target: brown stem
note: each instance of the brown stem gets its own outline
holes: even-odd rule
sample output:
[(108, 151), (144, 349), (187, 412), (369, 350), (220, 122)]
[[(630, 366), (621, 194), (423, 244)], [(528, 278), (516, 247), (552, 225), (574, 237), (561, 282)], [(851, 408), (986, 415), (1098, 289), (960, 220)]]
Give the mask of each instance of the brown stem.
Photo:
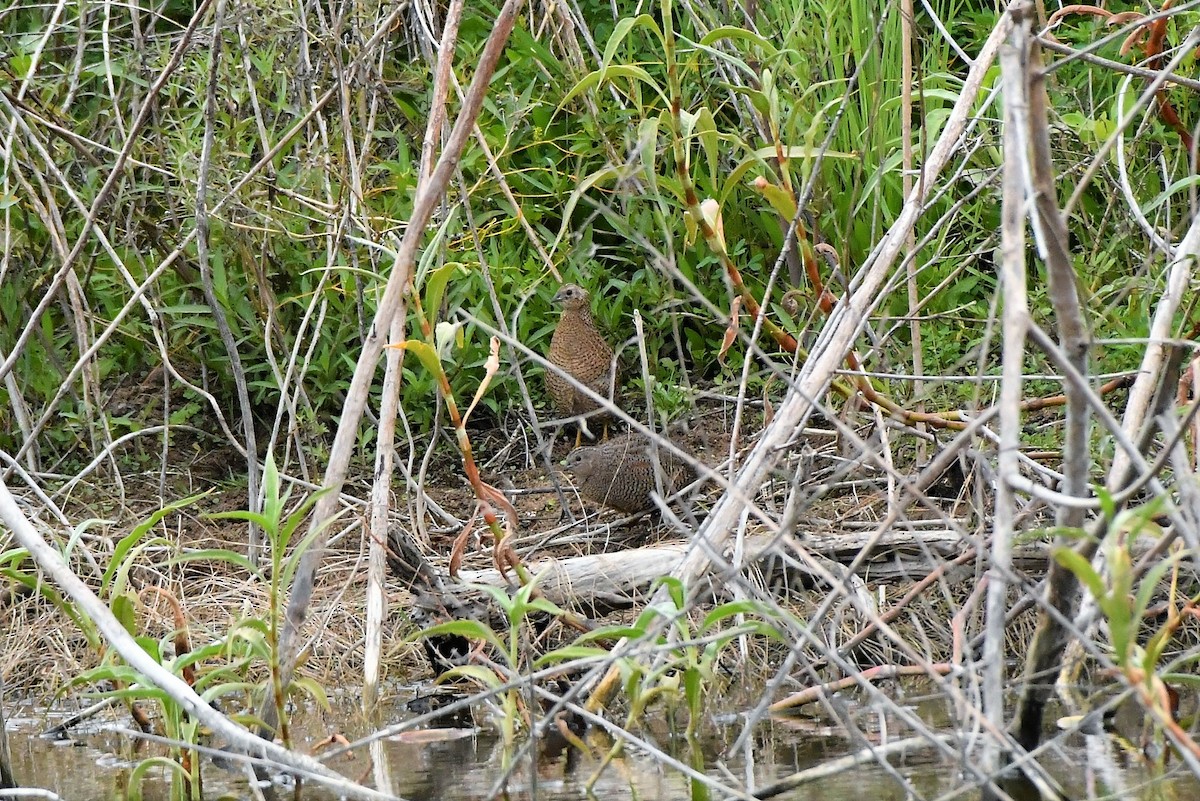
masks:
[[(172, 611), (174, 630), (174, 645), (177, 659), (189, 653), (191, 649), (186, 618), (181, 605), (175, 595), (161, 587), (151, 586), (143, 589), (139, 594), (139, 600), (147, 593), (154, 594), (166, 600)], [(183, 677), (190, 687), (195, 685), (195, 670), (194, 665), (190, 664), (183, 668)]]
[(953, 670), (953, 666), (947, 663), (937, 663), (927, 667), (910, 665), (906, 666), (884, 665), (874, 667), (855, 675), (813, 686), (792, 694), (770, 705), (769, 712), (780, 712), (815, 702), (831, 693), (857, 686), (863, 681), (872, 681), (907, 676), (926, 676), (931, 672), (941, 675), (949, 675)]

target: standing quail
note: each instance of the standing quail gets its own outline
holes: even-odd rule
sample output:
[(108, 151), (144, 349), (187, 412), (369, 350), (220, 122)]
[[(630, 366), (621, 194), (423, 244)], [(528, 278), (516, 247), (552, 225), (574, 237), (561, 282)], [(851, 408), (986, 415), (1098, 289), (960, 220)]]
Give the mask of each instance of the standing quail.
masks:
[[(656, 488), (655, 469), (650, 443), (641, 435), (627, 434), (599, 445), (575, 450), (567, 459), (566, 467), (573, 472), (581, 495), (620, 511), (631, 514), (650, 510), (654, 506), (651, 494)], [(658, 455), (662, 473), (662, 489), (667, 495), (677, 491), (693, 481), (696, 475), (692, 465), (663, 448), (658, 448)]]
[(590, 438), (593, 434), (587, 427), (587, 418), (603, 423), (607, 432), (607, 414), (595, 414), (600, 405), (578, 389), (567, 375), (598, 394), (611, 399), (613, 380), (613, 351), (598, 329), (591, 311), (588, 294), (581, 286), (569, 284), (562, 286), (552, 301), (562, 307), (562, 313), (553, 333), (547, 355), (548, 361), (559, 370), (549, 369), (545, 372), (545, 384), (558, 417), (579, 417), (575, 448), (579, 446), (582, 433), (587, 432)]

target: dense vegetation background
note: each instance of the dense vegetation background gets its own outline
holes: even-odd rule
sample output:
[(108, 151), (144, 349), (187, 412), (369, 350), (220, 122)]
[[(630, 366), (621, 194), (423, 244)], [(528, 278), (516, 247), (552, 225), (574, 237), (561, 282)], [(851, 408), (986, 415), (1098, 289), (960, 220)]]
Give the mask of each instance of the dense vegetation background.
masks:
[[(437, 5), (224, 3), (224, 23), (212, 38), (214, 4), (182, 53), (181, 34), (196, 9), (192, 3), (168, 2), (157, 8), (17, 6), (4, 11), (5, 131), (0, 349), (12, 370), (0, 394), (0, 448), (41, 457), (41, 466), (85, 462), (105, 442), (156, 423), (192, 423), (215, 432), (214, 413), (235, 433), (240, 413), (235, 376), (244, 374), (250, 414), (276, 448), (291, 434), (315, 473), (389, 259), (364, 244), (402, 229), (411, 204), (430, 90), (430, 30), (437, 30)], [(659, 11), (614, 40), (619, 21), (636, 17), (638, 3), (529, 6), (508, 48), (423, 260), (423, 270), (457, 261), (441, 317), (464, 324), (451, 378), (465, 392), (480, 380), (489, 328), (502, 330), (531, 349), (543, 350), (552, 320), (547, 303), (562, 276), (591, 288), (605, 326), (626, 333), (633, 308), (645, 314), (655, 398), (668, 415), (682, 411), (685, 386), (737, 383), (743, 348), (717, 359), (731, 301), (724, 272), (712, 253), (686, 231), (682, 185), (673, 154)], [(810, 326), (812, 291), (788, 306), (777, 302), (788, 285), (806, 286), (795, 262), (774, 271), (786, 226), (755, 178), (807, 199), (804, 207), (843, 265), (858, 265), (894, 217), (902, 199), (899, 6), (858, 3), (764, 3), (749, 16), (723, 4), (675, 8), (678, 94), (691, 126), (683, 141), (696, 193), (719, 200), (730, 254), (756, 297), (775, 276), (770, 309), (792, 331)], [(917, 281), (927, 368), (933, 373), (966, 368), (988, 319), (997, 216), (995, 123), (983, 116), (959, 172), (920, 228)], [(1075, 219), (1088, 288), (1101, 306), (1123, 296), (1139, 312), (1138, 260), (1099, 185), (1089, 191)], [(914, 148), (918, 161), (951, 105), (964, 63), (927, 14), (916, 16)], [(1058, 144), (1079, 157), (1113, 102), (1115, 78), (1081, 68), (1062, 76), (1066, 112)], [(540, 404), (538, 368), (512, 349), (475, 425), (511, 424), (526, 413), (518, 399), (528, 386)], [(906, 288), (897, 285), (882, 308), (878, 364), (884, 371), (909, 372)], [(946, 1), (934, 6), (951, 37), (969, 53), (993, 22), (990, 9)], [(403, 406), (414, 435), (430, 429), (435, 407), (431, 378), (414, 360), (407, 365)], [(469, 7), (457, 48), (463, 84), (496, 10), (483, 2)], [(1164, 190), (1178, 149), (1153, 141), (1136, 145), (1163, 167), (1137, 171), (1139, 195), (1149, 200)], [(158, 440), (143, 436), (118, 450), (121, 459), (159, 451)], [(1145, 314), (1110, 315), (1114, 335), (1134, 334)], [(99, 204), (95, 202), (122, 151), (124, 166)], [(180, 63), (157, 92), (151, 84), (174, 56)], [(212, 81), (218, 102), (206, 120), (205, 90)], [(233, 339), (222, 342), (215, 302)], [(179, 391), (163, 409), (163, 384)], [(204, 150), (206, 121), (212, 124), (211, 153)], [(1092, 36), (1097, 23), (1084, 21), (1080, 38)]]
[[(440, 10), (436, 5), (224, 3), (179, 47), (196, 5), (171, 1), (156, 8), (18, 5), (2, 13), (5, 130), (0, 340), (8, 375), (0, 394), (0, 448), (44, 466), (85, 463), (104, 443), (159, 422), (238, 434), (241, 414), (250, 413), (266, 448), (282, 448), (319, 475), (323, 442), (339, 407), (389, 259), (363, 241), (387, 242), (409, 215), (428, 104), (431, 43)], [(673, 9), (673, 71), (666, 70), (661, 7), (629, 3), (530, 4), (510, 43), (427, 249), (417, 283), (439, 264), (459, 263), (438, 316), (464, 326), (453, 359), (452, 384), (469, 395), (480, 380), (491, 329), (540, 352), (553, 322), (548, 303), (562, 276), (591, 288), (606, 327), (627, 334), (633, 309), (644, 313), (654, 401), (668, 417), (685, 411), (691, 385), (733, 387), (741, 380), (744, 346), (719, 355), (732, 301), (725, 269), (685, 221), (687, 190), (719, 202), (728, 250), (748, 289), (790, 331), (816, 330), (815, 294), (793, 253), (779, 263), (787, 211), (801, 200), (813, 235), (851, 277), (897, 214), (903, 195), (901, 93), (907, 84), (913, 100), (911, 146), (918, 166), (952, 106), (967, 62), (996, 19), (992, 4), (937, 1), (914, 15), (914, 68), (908, 83), (901, 69), (900, 5), (790, 1), (750, 5), (687, 3)], [(992, 104), (982, 104), (954, 173), (918, 224), (913, 291), (898, 277), (880, 305), (867, 367), (888, 374), (987, 374), (986, 334), (996, 301), (998, 123)], [(1105, 159), (1070, 211), (1074, 257), (1101, 349), (1101, 373), (1130, 368), (1136, 352), (1119, 341), (1144, 334), (1158, 270), (1125, 200), (1141, 203), (1151, 229), (1168, 233), (1186, 222), (1187, 153), (1175, 134), (1150, 115), (1115, 160)], [(1113, 127), (1117, 104), (1140, 90), (1128, 77), (1076, 60), (1053, 72), (1054, 144), (1062, 176), (1078, 175)], [(528, 390), (540, 406), (539, 368), (511, 347), (475, 426), (514, 425), (528, 415), (519, 398)], [(435, 408), (432, 378), (410, 359), (402, 405), (414, 437), (432, 428)], [(472, 3), (462, 27), (456, 63), (464, 86), (496, 8)], [(936, 408), (959, 406), (980, 390), (970, 383), (934, 383), (921, 391)], [(1057, 35), (1087, 45), (1106, 33), (1103, 17), (1067, 16)], [(125, 460), (161, 450), (159, 438), (140, 437), (117, 449)], [(918, 401), (911, 381), (880, 379), (881, 387), (907, 405)], [(686, 130), (673, 131), (669, 102), (680, 101)], [(180, 60), (161, 88), (151, 86), (172, 57)], [(1194, 100), (1172, 91), (1186, 121)], [(823, 280), (837, 290), (840, 279), (822, 263)], [(1096, 52), (1119, 60), (1117, 39)], [(1034, 308), (1045, 308), (1034, 275)], [(761, 390), (757, 361), (747, 377)], [(218, 102), (205, 110), (210, 82)]]

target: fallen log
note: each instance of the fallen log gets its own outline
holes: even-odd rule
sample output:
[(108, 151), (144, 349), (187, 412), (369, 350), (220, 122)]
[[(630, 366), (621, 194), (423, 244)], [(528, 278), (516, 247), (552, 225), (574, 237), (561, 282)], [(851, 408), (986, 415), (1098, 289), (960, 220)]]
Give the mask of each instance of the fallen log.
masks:
[[(532, 574), (541, 576), (538, 587), (551, 601), (593, 614), (638, 603), (657, 578), (671, 574), (688, 552), (691, 543), (681, 541), (613, 552), (565, 558), (548, 558), (527, 565)], [(898, 530), (884, 534), (874, 545), (871, 558), (862, 566), (863, 577), (873, 582), (894, 583), (920, 580), (943, 562), (952, 560), (977, 543), (952, 530)], [(772, 557), (786, 553), (794, 543), (810, 555), (849, 565), (873, 537), (871, 532), (808, 533), (787, 541), (768, 534), (746, 537), (744, 564), (770, 564)], [(1045, 570), (1050, 551), (1047, 543), (1035, 542), (1014, 550), (1014, 568), (1037, 574)], [(460, 570), (459, 579), (465, 583), (504, 586), (506, 582), (497, 570)], [(819, 581), (820, 573), (805, 566), (803, 560), (788, 559), (786, 570), (802, 581)], [(946, 578), (969, 575), (974, 570), (969, 564), (957, 568)]]

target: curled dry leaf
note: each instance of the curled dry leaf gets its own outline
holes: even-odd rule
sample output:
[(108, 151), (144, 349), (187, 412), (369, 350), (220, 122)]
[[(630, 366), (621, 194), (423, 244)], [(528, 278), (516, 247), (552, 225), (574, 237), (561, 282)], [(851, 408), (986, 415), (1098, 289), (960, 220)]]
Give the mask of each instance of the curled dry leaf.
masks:
[(490, 352), (485, 364), (485, 375), (480, 384), (466, 413), (463, 417), (464, 426), (498, 370), (499, 364), (499, 337), (492, 336), (490, 342)]
[(726, 252), (725, 240), (723, 230), (723, 223), (720, 208), (718, 201), (712, 198), (707, 198), (700, 204), (700, 208), (703, 219), (708, 228), (712, 230), (719, 245), (719, 251), (722, 253)]
[(724, 333), (721, 346), (718, 353), (718, 361), (724, 365), (726, 353), (732, 345), (736, 337), (740, 322), (740, 308), (742, 300), (741, 296), (735, 296), (731, 305), (729, 323)]
[(456, 578), (463, 561), (463, 555), (467, 541), (473, 531), (476, 519), (479, 513), (478, 504), (477, 505), (475, 511), (467, 522), (460, 534), (455, 538), (452, 548), (448, 571), (451, 578)]

